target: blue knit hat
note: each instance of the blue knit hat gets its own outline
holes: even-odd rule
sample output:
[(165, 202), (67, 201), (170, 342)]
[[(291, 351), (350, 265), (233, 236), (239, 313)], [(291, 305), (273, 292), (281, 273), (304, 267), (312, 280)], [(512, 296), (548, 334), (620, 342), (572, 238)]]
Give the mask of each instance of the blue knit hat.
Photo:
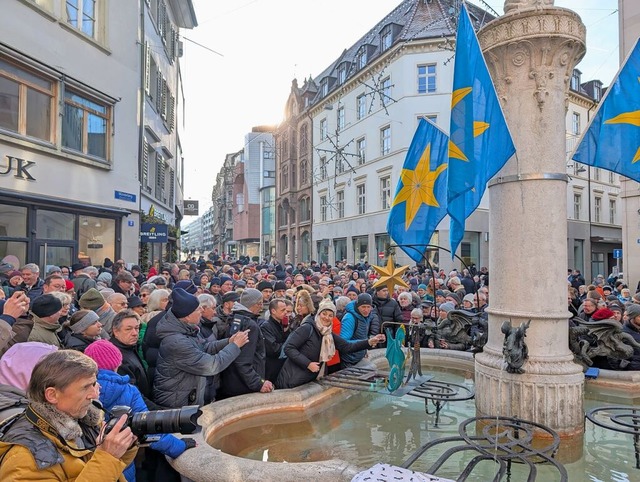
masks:
[(188, 293), (193, 295), (197, 293), (197, 287), (192, 280), (182, 280), (180, 281), (179, 281), (175, 284), (175, 288), (180, 288), (184, 290)]
[(178, 318), (183, 318), (188, 316), (198, 309), (199, 305), (200, 305), (198, 299), (181, 288), (175, 288), (171, 294), (172, 301), (171, 312)]

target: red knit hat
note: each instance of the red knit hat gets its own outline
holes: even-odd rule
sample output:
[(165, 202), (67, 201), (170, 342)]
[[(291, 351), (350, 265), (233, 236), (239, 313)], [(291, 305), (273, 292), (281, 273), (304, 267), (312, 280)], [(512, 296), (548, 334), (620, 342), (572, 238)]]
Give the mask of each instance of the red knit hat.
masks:
[(74, 290), (74, 286), (73, 282), (69, 280), (65, 280), (66, 287), (66, 291), (70, 291)]
[(607, 308), (600, 308), (593, 313), (590, 319), (596, 321), (614, 318), (615, 315), (612, 310), (611, 310)]
[(85, 354), (94, 360), (97, 364), (99, 369), (103, 369), (107, 370), (116, 371), (118, 367), (122, 364), (122, 354), (118, 348), (107, 340), (97, 340), (89, 345), (85, 350)]

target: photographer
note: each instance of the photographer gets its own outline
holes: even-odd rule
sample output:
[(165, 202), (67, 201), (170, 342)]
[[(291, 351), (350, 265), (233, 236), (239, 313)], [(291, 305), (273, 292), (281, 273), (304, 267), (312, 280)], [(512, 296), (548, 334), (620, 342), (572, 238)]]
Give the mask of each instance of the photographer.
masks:
[(83, 354), (73, 350), (61, 350), (48, 355), (38, 362), (33, 371), (27, 392), (30, 403), (25, 412), (7, 422), (0, 427), (0, 480), (72, 480), (79, 481), (126, 480), (122, 474), (126, 466), (132, 462), (137, 452), (136, 438), (128, 427), (122, 429), (127, 419), (124, 415), (106, 436), (99, 434), (102, 423), (102, 412), (90, 403), (98, 397), (99, 387), (96, 382), (97, 368), (95, 362)]

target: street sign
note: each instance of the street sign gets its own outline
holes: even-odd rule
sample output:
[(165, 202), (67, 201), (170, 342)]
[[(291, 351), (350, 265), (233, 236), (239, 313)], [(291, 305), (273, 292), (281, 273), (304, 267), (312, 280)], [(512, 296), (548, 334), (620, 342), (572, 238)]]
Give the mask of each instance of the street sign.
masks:
[(118, 200), (121, 200), (131, 202), (136, 202), (136, 195), (134, 194), (116, 190), (114, 192), (114, 198)]
[(613, 252), (613, 258), (616, 259), (621, 259), (623, 256), (623, 250), (621, 249), (614, 249)]
[(379, 251), (378, 256), (380, 259), (384, 259), (385, 255), (385, 253), (384, 252), (380, 252)]

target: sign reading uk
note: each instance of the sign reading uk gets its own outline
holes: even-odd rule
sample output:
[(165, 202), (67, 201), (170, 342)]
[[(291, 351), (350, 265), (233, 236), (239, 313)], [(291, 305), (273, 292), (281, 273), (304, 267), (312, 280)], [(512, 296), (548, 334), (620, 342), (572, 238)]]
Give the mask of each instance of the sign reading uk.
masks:
[(6, 175), (10, 174), (14, 169), (15, 171), (14, 178), (32, 181), (36, 180), (28, 170), (36, 164), (36, 163), (32, 161), (28, 161), (24, 159), (18, 158), (12, 156), (6, 155), (5, 157), (6, 161), (6, 165), (0, 165), (0, 175)]
[(142, 223), (141, 225), (140, 238), (140, 242), (160, 243), (164, 243), (168, 242), (168, 225), (164, 224)]

